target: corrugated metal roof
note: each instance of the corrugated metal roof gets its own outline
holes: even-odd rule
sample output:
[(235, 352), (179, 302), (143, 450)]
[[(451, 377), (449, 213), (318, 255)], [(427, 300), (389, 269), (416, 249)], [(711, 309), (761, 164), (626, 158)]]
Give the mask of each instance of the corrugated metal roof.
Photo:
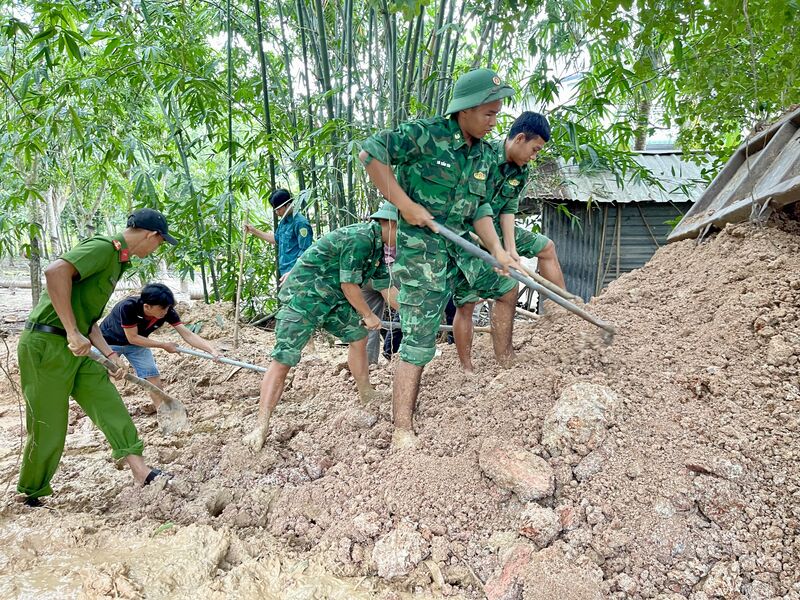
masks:
[[(632, 159), (648, 171), (652, 180), (641, 177), (639, 172), (630, 173), (620, 186), (614, 173), (604, 169), (581, 173), (577, 164), (568, 164), (562, 159), (545, 163), (536, 169), (527, 193), (527, 198), (562, 201), (572, 200), (605, 203), (655, 202), (659, 203), (696, 201), (706, 188), (706, 180), (703, 176), (703, 170), (710, 167), (712, 160), (709, 154), (696, 154), (689, 158), (678, 152), (643, 152), (633, 154)], [(694, 161), (700, 156), (700, 164)]]

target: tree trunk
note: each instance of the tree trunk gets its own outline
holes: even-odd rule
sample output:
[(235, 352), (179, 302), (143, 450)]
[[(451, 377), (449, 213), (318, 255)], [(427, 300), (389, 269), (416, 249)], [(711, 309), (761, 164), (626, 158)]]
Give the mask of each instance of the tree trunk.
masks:
[(639, 151), (645, 150), (648, 137), (649, 121), (651, 110), (651, 102), (645, 98), (640, 101), (637, 107), (636, 115), (635, 134), (635, 139), (634, 150)]

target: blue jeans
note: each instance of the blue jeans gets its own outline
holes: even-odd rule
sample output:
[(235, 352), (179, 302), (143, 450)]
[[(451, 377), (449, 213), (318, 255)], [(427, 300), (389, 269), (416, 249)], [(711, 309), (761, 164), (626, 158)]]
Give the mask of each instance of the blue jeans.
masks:
[(133, 345), (110, 345), (111, 349), (127, 359), (133, 367), (138, 377), (143, 378), (159, 377), (159, 372), (150, 348)]

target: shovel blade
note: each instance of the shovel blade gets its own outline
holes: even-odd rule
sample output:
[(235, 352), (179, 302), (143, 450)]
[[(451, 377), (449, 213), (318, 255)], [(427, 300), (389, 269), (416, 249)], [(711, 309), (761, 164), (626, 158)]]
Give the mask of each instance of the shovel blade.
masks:
[(183, 404), (176, 400), (168, 400), (164, 399), (161, 403), (157, 411), (157, 418), (162, 434), (171, 434), (189, 429), (189, 422), (187, 412)]

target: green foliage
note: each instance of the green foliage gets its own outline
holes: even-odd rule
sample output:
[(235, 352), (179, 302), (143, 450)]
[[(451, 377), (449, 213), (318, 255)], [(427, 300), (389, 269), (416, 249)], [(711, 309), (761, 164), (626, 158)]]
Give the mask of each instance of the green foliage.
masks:
[[(25, 3), (0, 0), (0, 83), (4, 105), (0, 129), (0, 257), (20, 253), (32, 233), (55, 227), (44, 222), (43, 207), (57, 204), (57, 220), (67, 246), (88, 234), (122, 227), (130, 210), (147, 205), (164, 211), (181, 244), (160, 254), (176, 274), (202, 277), (210, 298), (231, 299), (235, 293), (243, 213), (267, 230), (274, 224), (266, 203), (272, 183), (292, 189), (319, 232), (357, 220), (380, 201), (358, 162), (359, 141), (379, 129), (409, 118), (429, 116), (443, 110), (455, 77), (475, 66), (493, 66), (518, 86), (526, 107), (547, 108), (554, 132), (547, 154), (565, 158), (584, 170), (609, 169), (622, 181), (650, 176), (630, 158), (635, 142), (652, 131), (651, 107), (661, 109), (665, 123), (679, 127), (681, 147), (711, 149), (723, 161), (755, 122), (771, 118), (799, 98), (796, 71), (798, 2), (665, 0), (532, 0), (522, 3), (512, 0), (348, 0), (338, 3), (306, 0), (284, 3), (260, 0), (262, 40), (255, 25), (255, 2), (232, 1), (230, 23), (224, 2), (152, 0), (121, 4), (104, 0), (35, 0)], [(260, 314), (274, 304), (274, 248), (260, 242), (248, 244), (244, 282), (249, 311)], [(155, 261), (143, 261), (134, 277), (155, 276)], [(263, 46), (266, 86), (262, 86), (258, 50)], [(233, 41), (228, 63), (228, 25)]]

